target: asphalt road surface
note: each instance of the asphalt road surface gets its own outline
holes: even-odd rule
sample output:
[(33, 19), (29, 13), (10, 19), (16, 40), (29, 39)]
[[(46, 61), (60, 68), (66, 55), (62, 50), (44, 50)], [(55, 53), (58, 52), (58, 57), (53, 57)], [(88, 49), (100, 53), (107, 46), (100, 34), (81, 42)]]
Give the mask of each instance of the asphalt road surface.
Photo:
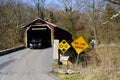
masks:
[(26, 49), (16, 52), (13, 53), (5, 56), (0, 57), (0, 80), (60, 80), (56, 78), (51, 75), (50, 73), (52, 70), (52, 50), (53, 52), (52, 48), (48, 48), (46, 49), (33, 49), (35, 50), (30, 49)]

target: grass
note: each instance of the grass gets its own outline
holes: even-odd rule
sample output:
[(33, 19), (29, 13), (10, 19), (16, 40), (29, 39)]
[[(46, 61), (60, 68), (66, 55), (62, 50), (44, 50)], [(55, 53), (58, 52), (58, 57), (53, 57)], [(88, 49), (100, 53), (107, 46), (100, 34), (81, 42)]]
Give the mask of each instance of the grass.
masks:
[(54, 76), (61, 78), (61, 80), (83, 80), (81, 76), (79, 75), (72, 75), (64, 74), (54, 73)]
[(90, 53), (89, 53), (91, 57), (91, 61), (87, 67), (85, 68), (80, 67), (80, 74), (83, 78), (83, 80), (120, 80), (120, 56), (119, 51), (120, 53), (120, 47), (111, 46), (103, 47), (105, 46), (101, 47), (100, 47), (96, 49), (96, 53), (94, 53), (94, 51)]
[[(100, 47), (96, 49), (96, 53), (93, 51), (92, 51), (89, 53), (88, 53), (91, 58), (92, 59), (88, 62), (88, 66), (84, 67), (83, 68), (82, 63), (81, 61), (78, 68), (79, 74), (75, 75), (68, 75), (56, 73), (54, 73), (54, 75), (61, 78), (61, 80), (120, 80), (120, 47), (112, 46), (103, 47), (105, 46), (101, 47)], [(74, 70), (73, 66), (69, 66), (73, 68), (70, 68)]]

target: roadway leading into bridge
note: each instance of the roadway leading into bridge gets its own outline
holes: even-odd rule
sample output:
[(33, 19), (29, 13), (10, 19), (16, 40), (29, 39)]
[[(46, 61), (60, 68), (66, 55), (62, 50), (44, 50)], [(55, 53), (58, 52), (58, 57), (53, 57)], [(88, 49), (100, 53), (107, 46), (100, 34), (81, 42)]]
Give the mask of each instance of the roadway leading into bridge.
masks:
[[(33, 50), (31, 49), (27, 49), (23, 50), (18, 53), (11, 54), (10, 53), (9, 57), (8, 56), (8, 55), (6, 55), (9, 59), (10, 58), (12, 58), (7, 61), (1, 64), (0, 65), (1, 69), (0, 70), (0, 80), (58, 80), (57, 78), (53, 77), (50, 73), (52, 70), (52, 52), (53, 54), (52, 50), (53, 52), (52, 48), (48, 48), (46, 49), (40, 49), (42, 50), (37, 49)], [(14, 55), (13, 56), (11, 56), (10, 55)], [(1, 56), (0, 59), (2, 58)], [(5, 57), (4, 59), (6, 59)]]

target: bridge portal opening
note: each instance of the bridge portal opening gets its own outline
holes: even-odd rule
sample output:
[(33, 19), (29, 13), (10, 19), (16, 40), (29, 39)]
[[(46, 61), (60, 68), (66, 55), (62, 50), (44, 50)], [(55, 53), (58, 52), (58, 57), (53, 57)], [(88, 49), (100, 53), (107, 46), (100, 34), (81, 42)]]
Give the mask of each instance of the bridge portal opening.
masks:
[(38, 26), (34, 25), (36, 26), (31, 26), (27, 31), (27, 46), (30, 48), (45, 48), (53, 46), (52, 45), (52, 41), (51, 38), (52, 40), (51, 36), (52, 37), (51, 33), (51, 29), (47, 26)]

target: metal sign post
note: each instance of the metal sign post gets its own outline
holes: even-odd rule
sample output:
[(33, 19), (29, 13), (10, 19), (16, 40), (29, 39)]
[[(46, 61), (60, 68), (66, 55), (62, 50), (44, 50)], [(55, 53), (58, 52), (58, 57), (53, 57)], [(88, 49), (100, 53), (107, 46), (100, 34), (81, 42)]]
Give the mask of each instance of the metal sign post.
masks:
[(61, 59), (62, 60), (66, 61), (67, 65), (66, 68), (68, 71), (68, 62), (69, 56), (62, 56)]
[[(68, 68), (68, 62), (69, 56), (66, 56), (65, 58), (64, 53), (71, 47), (66, 40), (62, 40), (58, 45), (58, 49), (62, 52), (64, 57), (62, 58), (65, 59), (67, 62), (67, 70)], [(60, 65), (59, 64), (59, 66), (60, 66)]]
[(79, 58), (79, 54), (77, 55), (76, 66), (76, 72), (77, 70)]
[(77, 56), (76, 65), (75, 69), (76, 73), (78, 70), (77, 71), (79, 59), (79, 53)]
[(77, 56), (75, 68), (76, 75), (74, 75), (74, 80), (76, 80), (76, 79), (78, 68), (79, 56), (81, 55), (78, 54)]
[[(79, 37), (79, 38), (72, 42), (71, 44), (77, 53), (78, 54), (77, 57), (75, 70), (77, 73), (78, 69), (77, 71), (79, 59), (79, 54), (85, 50), (87, 47), (88, 49), (88, 44), (87, 43), (84, 39), (83, 37)], [(75, 78), (74, 77), (74, 79), (75, 79)]]

